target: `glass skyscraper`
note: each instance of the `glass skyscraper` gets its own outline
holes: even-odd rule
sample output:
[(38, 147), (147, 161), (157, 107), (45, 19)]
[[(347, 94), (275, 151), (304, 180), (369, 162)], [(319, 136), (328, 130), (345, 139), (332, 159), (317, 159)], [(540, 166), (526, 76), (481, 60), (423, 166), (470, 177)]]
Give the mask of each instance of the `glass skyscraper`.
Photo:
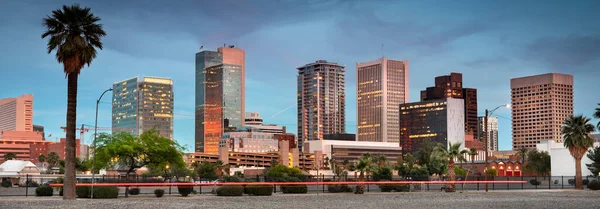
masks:
[(218, 143), (224, 132), (231, 131), (244, 126), (245, 68), (245, 54), (244, 50), (231, 47), (221, 47), (216, 51), (203, 51), (196, 54), (196, 99), (195, 122), (195, 148), (195, 152), (218, 153)]
[(172, 79), (151, 77), (147, 77), (140, 79), (136, 77), (119, 82), (113, 84), (112, 121), (113, 132), (126, 131), (138, 135), (146, 131), (154, 128), (165, 138), (173, 139), (173, 84)]

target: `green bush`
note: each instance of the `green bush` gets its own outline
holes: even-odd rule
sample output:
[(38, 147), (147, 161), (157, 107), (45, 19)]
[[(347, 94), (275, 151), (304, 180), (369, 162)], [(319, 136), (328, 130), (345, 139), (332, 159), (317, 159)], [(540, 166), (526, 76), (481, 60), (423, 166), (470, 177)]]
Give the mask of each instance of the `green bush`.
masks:
[(156, 189), (155, 188), (154, 193), (156, 197), (160, 197), (164, 196), (165, 191), (162, 189)]
[(284, 194), (292, 194), (307, 193), (307, 185), (303, 184), (299, 185), (282, 185), (280, 186), (281, 190)]
[(330, 184), (327, 186), (328, 192), (333, 193), (338, 193), (353, 192), (352, 188), (345, 184)]
[(535, 179), (532, 179), (529, 181), (531, 185), (536, 185), (536, 186), (541, 184), (541, 182)]
[(12, 184), (9, 180), (5, 179), (0, 183), (0, 185), (3, 187), (7, 187), (5, 188), (10, 187), (12, 186)]
[(234, 176), (224, 176), (223, 178), (223, 182), (241, 182), (241, 181), (238, 177)]
[(244, 191), (244, 190), (243, 186), (239, 185), (222, 185), (224, 186), (219, 186), (216, 190), (217, 196), (242, 196)]
[(37, 181), (27, 180), (24, 186), (27, 187), (37, 187), (40, 185), (36, 182)]
[(140, 193), (140, 189), (138, 188), (132, 188), (130, 189), (129, 190), (129, 195), (139, 195)]
[(274, 187), (272, 184), (254, 184), (250, 185), (247, 185), (245, 188), (245, 193), (255, 196), (268, 196), (272, 195), (272, 194)]
[(387, 180), (390, 181), (392, 180), (393, 172), (391, 168), (387, 167), (379, 167), (373, 172), (373, 176), (372, 176), (374, 181), (383, 181)]
[(381, 192), (408, 192), (410, 189), (410, 185), (406, 184), (383, 184), (377, 186), (380, 188)]
[(583, 179), (582, 181), (583, 185), (588, 185), (590, 181), (588, 180), (590, 179)]
[(36, 196), (53, 196), (53, 188), (49, 186), (45, 185), (43, 185), (35, 189)]
[(192, 193), (193, 189), (193, 186), (187, 186), (179, 185), (178, 187), (178, 191), (181, 196), (186, 197), (191, 193)]
[(589, 188), (591, 190), (600, 190), (600, 182), (595, 180), (587, 184), (587, 188)]
[[(55, 184), (62, 184), (64, 183), (64, 179), (62, 178), (57, 178), (53, 180), (52, 183)], [(63, 196), (63, 187), (55, 187), (56, 190), (59, 191), (59, 196)]]
[[(97, 185), (93, 190), (94, 194), (94, 198), (104, 199), (107, 198), (117, 198), (118, 196), (119, 191), (118, 187), (106, 186), (98, 187)], [(91, 192), (91, 187), (87, 186), (78, 186), (76, 189), (76, 194), (78, 198), (90, 198)]]

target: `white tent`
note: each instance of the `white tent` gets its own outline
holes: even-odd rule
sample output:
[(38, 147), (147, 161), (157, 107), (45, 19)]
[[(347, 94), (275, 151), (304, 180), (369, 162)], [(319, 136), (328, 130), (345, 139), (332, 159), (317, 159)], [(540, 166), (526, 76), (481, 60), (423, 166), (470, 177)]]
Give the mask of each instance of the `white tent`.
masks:
[(13, 183), (18, 183), (20, 184), (25, 183), (27, 176), (31, 177), (40, 175), (40, 169), (36, 165), (29, 161), (17, 160), (8, 160), (1, 164), (0, 165), (0, 177), (4, 179), (5, 178), (9, 178)]

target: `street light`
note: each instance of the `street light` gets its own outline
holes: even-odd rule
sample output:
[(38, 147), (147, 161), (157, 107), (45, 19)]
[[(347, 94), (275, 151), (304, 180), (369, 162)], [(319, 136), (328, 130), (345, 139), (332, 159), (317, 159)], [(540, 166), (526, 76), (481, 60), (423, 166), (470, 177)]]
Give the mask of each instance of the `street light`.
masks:
[(95, 165), (95, 159), (96, 143), (97, 133), (98, 113), (98, 107), (101, 100), (104, 94), (109, 91), (114, 91), (112, 90), (114, 89), (110, 88), (106, 90), (101, 94), (96, 103), (96, 113), (95, 118), (94, 135), (93, 146), (92, 144), (93, 150), (92, 169), (92, 176), (91, 195), (92, 200), (94, 196), (93, 190), (94, 188), (95, 178), (95, 171), (94, 173)]
[[(484, 125), (485, 135), (485, 142), (484, 146), (485, 150), (485, 168), (487, 172), (487, 170), (489, 165), (488, 160), (489, 140), (488, 120), (489, 115), (492, 115), (494, 111), (501, 107), (511, 108), (510, 107), (512, 106), (509, 104), (503, 104), (505, 105), (501, 105), (495, 108), (490, 111), (489, 112), (487, 108), (485, 111)], [(486, 180), (485, 187), (485, 191), (488, 192), (488, 176), (486, 171), (485, 176), (485, 182)]]

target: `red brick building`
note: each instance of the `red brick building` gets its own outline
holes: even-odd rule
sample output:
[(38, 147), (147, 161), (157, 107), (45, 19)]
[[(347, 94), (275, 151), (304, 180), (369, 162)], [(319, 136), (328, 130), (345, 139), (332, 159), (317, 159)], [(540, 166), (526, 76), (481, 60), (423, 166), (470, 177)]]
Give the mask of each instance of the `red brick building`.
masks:
[[(61, 137), (60, 142), (56, 142), (41, 144), (34, 144), (30, 145), (29, 151), (30, 155), (30, 159), (29, 160), (34, 163), (39, 163), (38, 158), (41, 154), (42, 155), (48, 156), (49, 153), (54, 152), (58, 154), (59, 158), (59, 159), (64, 160), (65, 158), (65, 151), (66, 139)], [(80, 147), (80, 140), (76, 138), (76, 156), (79, 157), (81, 152)]]

